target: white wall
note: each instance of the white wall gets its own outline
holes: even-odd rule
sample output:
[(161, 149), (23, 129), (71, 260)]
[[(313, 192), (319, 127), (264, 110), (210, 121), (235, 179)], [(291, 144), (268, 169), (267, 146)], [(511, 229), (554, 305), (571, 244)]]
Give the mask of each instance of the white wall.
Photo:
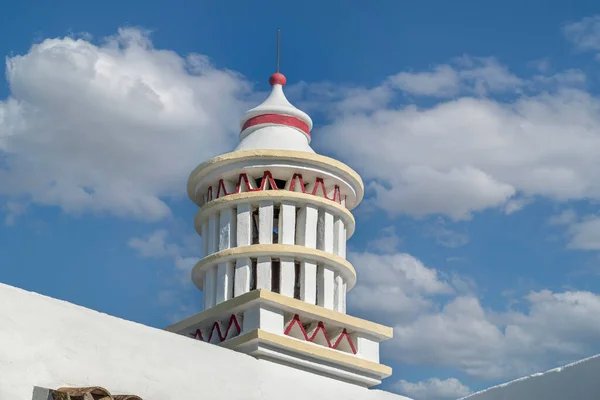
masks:
[(600, 400), (600, 355), (592, 357), (560, 368), (551, 370), (542, 374), (537, 374), (523, 378), (479, 392), (464, 398), (470, 400), (589, 400)]
[(407, 398), (376, 390), (370, 390), (275, 364), (174, 334), (117, 318), (68, 303), (0, 284), (0, 399), (31, 400), (34, 386), (56, 389), (62, 386), (102, 386), (114, 394), (126, 393), (139, 395), (145, 400), (171, 400), (203, 398), (222, 399), (300, 400), (327, 398), (379, 400), (399, 400)]

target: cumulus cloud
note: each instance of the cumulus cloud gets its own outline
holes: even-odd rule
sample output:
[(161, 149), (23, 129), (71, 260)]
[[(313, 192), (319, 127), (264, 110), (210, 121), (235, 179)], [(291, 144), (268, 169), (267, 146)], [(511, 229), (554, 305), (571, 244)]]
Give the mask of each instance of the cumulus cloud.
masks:
[(401, 393), (411, 397), (415, 400), (434, 400), (455, 399), (469, 395), (471, 391), (468, 386), (465, 385), (455, 378), (451, 378), (443, 380), (436, 378), (431, 378), (425, 381), (411, 382), (401, 380), (393, 385), (394, 389)]
[(453, 286), (442, 277), (437, 270), (424, 266), (422, 262), (407, 253), (379, 254), (365, 252), (361, 253), (351, 252), (348, 257), (357, 270), (358, 282), (348, 298), (348, 303), (353, 312), (388, 323), (408, 319), (419, 313), (432, 307), (432, 296), (447, 295), (454, 292)]
[(245, 108), (241, 99), (249, 90), (248, 84), (238, 74), (213, 67), (205, 56), (194, 54), (183, 57), (173, 52), (154, 48), (147, 34), (139, 29), (123, 29), (100, 45), (73, 38), (48, 39), (32, 47), (28, 53), (8, 58), (6, 63), (10, 97), (0, 103), (0, 154), (3, 160), (0, 170), (0, 194), (10, 197), (27, 196), (33, 203), (60, 207), (67, 212), (102, 212), (141, 219), (158, 220), (171, 214), (164, 198), (185, 194), (185, 178), (196, 165), (210, 156), (230, 150), (235, 140), (238, 118)]
[[(407, 364), (456, 368), (473, 377), (481, 379), (504, 380), (537, 372), (587, 356), (600, 349), (597, 345), (600, 341), (600, 322), (594, 317), (600, 310), (600, 296), (590, 292), (573, 290), (558, 292), (546, 290), (532, 291), (522, 298), (511, 296), (505, 308), (488, 309), (483, 306), (475, 291), (476, 285), (471, 278), (427, 266), (410, 254), (394, 252), (376, 254), (367, 252), (349, 252), (348, 257), (355, 267), (359, 278), (356, 287), (349, 293), (348, 303), (351, 313), (392, 326), (394, 330), (394, 337), (383, 344), (383, 350), (388, 358)], [(420, 391), (422, 398), (436, 398), (434, 392), (454, 383), (433, 381), (399, 384), (405, 394), (411, 396), (410, 390)], [(573, 224), (574, 218), (570, 212), (564, 212), (551, 222), (557, 224)], [(446, 230), (445, 225), (438, 220), (437, 229)], [(380, 239), (385, 239), (388, 233), (382, 231)]]
[(524, 84), (524, 81), (512, 73), (495, 59), (490, 57), (486, 58), (478, 57), (464, 56), (454, 60), (454, 65), (445, 64), (434, 67), (432, 71), (408, 73), (402, 72), (388, 78), (391, 85), (407, 93), (417, 95), (439, 97), (452, 97), (466, 92), (478, 95), (487, 95), (493, 93), (500, 93), (508, 91), (515, 91)]
[(439, 245), (450, 248), (457, 248), (466, 245), (469, 241), (469, 236), (465, 233), (459, 232), (448, 228), (446, 222), (441, 218), (437, 218), (435, 222), (426, 228), (425, 235), (434, 239)]
[(578, 216), (574, 210), (570, 209), (566, 209), (558, 214), (551, 216), (548, 220), (549, 226), (558, 226), (566, 228), (566, 234), (568, 241), (567, 248), (575, 250), (590, 250), (595, 251), (600, 250), (600, 216), (595, 214), (590, 215)]
[(198, 244), (199, 238), (195, 235), (184, 238), (184, 244), (182, 245), (167, 241), (169, 234), (166, 230), (159, 229), (144, 237), (134, 237), (129, 240), (128, 245), (137, 252), (140, 257), (147, 258), (163, 259), (164, 258), (172, 260), (175, 267), (180, 273), (184, 282), (190, 281), (189, 275), (192, 268), (199, 260), (200, 248)]
[[(431, 214), (444, 214), (456, 220), (469, 218), (476, 212), (491, 208), (501, 208), (507, 213), (515, 212), (540, 197), (558, 201), (600, 198), (600, 183), (594, 172), (600, 165), (597, 155), (600, 150), (600, 100), (577, 85), (586, 79), (580, 71), (565, 71), (552, 75), (543, 75), (518, 79), (496, 63), (475, 69), (473, 62), (466, 58), (463, 66), (452, 67), (470, 79), (467, 86), (460, 80), (455, 98), (436, 102), (425, 107), (413, 105), (398, 105), (403, 92), (397, 90), (385, 107), (376, 110), (347, 112), (341, 116), (334, 113), (330, 123), (315, 134), (316, 141), (322, 148), (349, 162), (363, 174), (375, 196), (377, 205), (393, 214), (420, 216)], [(478, 86), (489, 92), (519, 86), (519, 82), (525, 93), (498, 100), (479, 96)], [(424, 77), (403, 74), (401, 80), (419, 85)], [(388, 79), (378, 87), (389, 87), (395, 76)], [(367, 97), (376, 87), (365, 91)]]
[(600, 51), (600, 15), (590, 17), (586, 17), (579, 21), (567, 24), (563, 28), (563, 32), (568, 40), (570, 40), (575, 46), (581, 50), (587, 50)]
[(402, 238), (398, 235), (394, 226), (389, 226), (384, 228), (379, 232), (379, 236), (367, 242), (367, 248), (376, 252), (385, 253), (395, 253), (402, 242)]
[[(356, 287), (348, 294), (348, 305), (351, 313), (394, 327), (394, 338), (383, 343), (383, 350), (388, 358), (405, 364), (456, 368), (462, 372), (479, 379), (504, 380), (538, 372), (582, 358), (600, 350), (600, 321), (595, 317), (600, 311), (600, 295), (591, 292), (572, 290), (557, 292), (546, 290), (531, 291), (523, 297), (510, 296), (505, 307), (491, 309), (483, 306), (475, 291), (476, 285), (470, 278), (427, 266), (415, 257), (405, 253), (378, 254), (350, 252), (349, 259), (355, 267), (359, 278)], [(406, 390), (434, 390), (438, 381), (405, 384)], [(412, 395), (405, 390), (403, 394)]]

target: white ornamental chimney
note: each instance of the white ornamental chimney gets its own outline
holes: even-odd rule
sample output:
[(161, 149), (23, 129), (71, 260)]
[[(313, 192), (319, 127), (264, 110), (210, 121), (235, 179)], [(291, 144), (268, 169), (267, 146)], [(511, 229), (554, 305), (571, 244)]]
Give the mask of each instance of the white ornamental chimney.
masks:
[(261, 105), (248, 111), (241, 122), (240, 142), (234, 151), (211, 159), (198, 166), (188, 179), (188, 195), (200, 208), (194, 219), (195, 228), (202, 238), (203, 257), (192, 270), (192, 281), (203, 293), (204, 311), (166, 329), (174, 332), (266, 359), (368, 387), (378, 384), (391, 373), (392, 369), (379, 363), (379, 342), (393, 337), (391, 328), (346, 315), (346, 295), (356, 284), (356, 270), (346, 259), (346, 241), (354, 233), (355, 221), (351, 211), (363, 199), (364, 189), (360, 176), (348, 166), (334, 159), (316, 154), (310, 146), (312, 121), (308, 115), (291, 104), (283, 94), (286, 77), (278, 72), (270, 77), (271, 94)]

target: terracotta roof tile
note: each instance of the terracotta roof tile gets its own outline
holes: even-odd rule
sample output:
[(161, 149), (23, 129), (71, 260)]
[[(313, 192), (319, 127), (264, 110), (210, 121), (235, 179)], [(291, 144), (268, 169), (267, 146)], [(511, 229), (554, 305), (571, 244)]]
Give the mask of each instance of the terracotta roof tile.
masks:
[(64, 387), (51, 391), (52, 397), (53, 400), (143, 400), (139, 396), (127, 394), (113, 395), (106, 389), (102, 387), (96, 386), (94, 387), (84, 387), (76, 388)]

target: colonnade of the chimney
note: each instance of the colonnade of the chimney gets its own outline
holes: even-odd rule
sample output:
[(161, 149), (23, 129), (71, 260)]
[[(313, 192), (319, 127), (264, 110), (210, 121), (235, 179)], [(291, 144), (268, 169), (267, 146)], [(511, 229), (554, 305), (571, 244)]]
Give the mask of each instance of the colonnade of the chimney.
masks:
[[(342, 216), (316, 204), (298, 204), (293, 201), (277, 201), (261, 199), (257, 202), (235, 202), (228, 208), (221, 208), (205, 217), (201, 225), (201, 232), (204, 257), (229, 248), (276, 243), (302, 246), (327, 252), (345, 259), (346, 255), (346, 222)], [(238, 258), (211, 266), (205, 272), (203, 284), (204, 308), (208, 309), (222, 302), (255, 289), (266, 289), (330, 309), (345, 313), (347, 284), (342, 275), (334, 266), (326, 262), (319, 263), (300, 257), (288, 257), (269, 255), (254, 257), (244, 256), (243, 251)]]

